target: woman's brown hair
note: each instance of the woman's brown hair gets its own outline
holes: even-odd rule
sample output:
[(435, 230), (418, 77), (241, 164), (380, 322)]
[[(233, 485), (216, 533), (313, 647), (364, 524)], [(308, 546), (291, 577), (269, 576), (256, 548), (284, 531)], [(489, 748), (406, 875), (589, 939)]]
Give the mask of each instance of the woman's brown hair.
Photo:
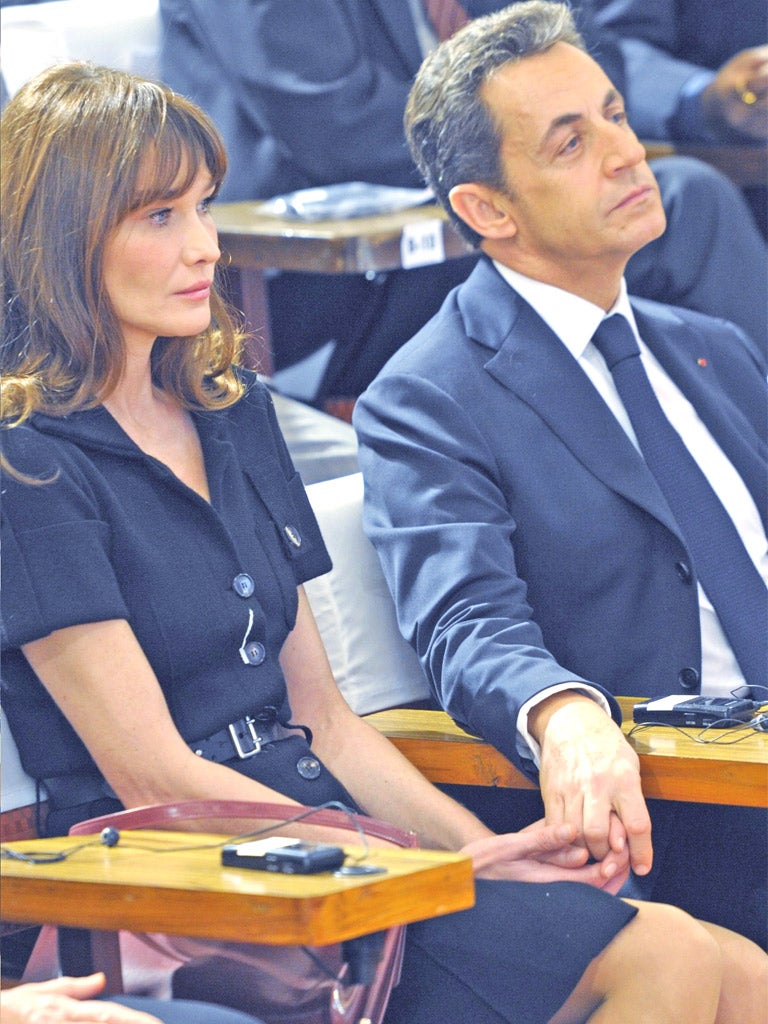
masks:
[[(227, 168), (222, 139), (208, 117), (192, 103), (164, 86), (121, 72), (82, 62), (47, 69), (24, 86), (7, 105), (0, 127), (2, 240), (0, 250), (3, 309), (0, 343), (0, 415), (6, 426), (17, 425), (36, 411), (58, 416), (96, 405), (109, 395), (122, 375), (125, 357), (122, 336), (103, 282), (104, 245), (127, 214), (159, 198), (183, 194), (203, 164), (219, 184)], [(158, 338), (152, 355), (154, 381), (188, 408), (218, 408), (234, 403), (243, 391), (233, 366), (239, 356), (242, 336), (215, 289), (211, 297), (212, 324), (196, 338)]]

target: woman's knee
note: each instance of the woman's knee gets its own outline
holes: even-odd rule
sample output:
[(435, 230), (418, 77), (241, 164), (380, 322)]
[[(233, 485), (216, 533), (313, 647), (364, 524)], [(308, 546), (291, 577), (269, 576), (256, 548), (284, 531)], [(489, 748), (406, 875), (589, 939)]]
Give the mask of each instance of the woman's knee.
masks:
[(629, 901), (638, 908), (637, 916), (622, 929), (591, 964), (567, 1002), (552, 1019), (551, 1024), (568, 1024), (593, 1018), (611, 1022), (631, 1019), (625, 1016), (631, 1009), (632, 1021), (677, 1024), (682, 1020), (701, 1022), (714, 1022), (720, 994), (722, 975), (722, 960), (717, 940), (700, 923), (681, 910), (667, 905)]
[(643, 970), (649, 973), (652, 969), (661, 977), (670, 977), (680, 971), (691, 979), (690, 984), (694, 984), (694, 975), (719, 980), (722, 970), (722, 958), (720, 946), (714, 935), (697, 920), (679, 908), (666, 904), (639, 901), (637, 917), (632, 922), (638, 925), (631, 939), (644, 965)]

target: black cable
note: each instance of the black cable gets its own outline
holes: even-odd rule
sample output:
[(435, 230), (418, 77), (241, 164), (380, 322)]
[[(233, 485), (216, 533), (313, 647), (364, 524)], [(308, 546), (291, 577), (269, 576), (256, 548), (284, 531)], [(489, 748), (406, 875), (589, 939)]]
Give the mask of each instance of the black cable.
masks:
[[(363, 848), (363, 854), (353, 859), (357, 863), (365, 859), (370, 853), (366, 835), (359, 822), (357, 813), (352, 811), (339, 801), (330, 801), (304, 810), (291, 817), (262, 828), (230, 837), (220, 841), (196, 846), (170, 847), (155, 847), (132, 844), (124, 848), (159, 854), (195, 851), (221, 848), (226, 845), (236, 844), (274, 831), (287, 825), (299, 822), (322, 810), (328, 809), (342, 811), (353, 825), (361, 841)], [(115, 846), (117, 842), (108, 842), (104, 836), (105, 830), (99, 838), (80, 843), (75, 846), (57, 851), (27, 852), (12, 850), (0, 844), (0, 857), (32, 864), (49, 864), (63, 861), (84, 849), (93, 846)]]
[[(762, 723), (763, 716), (758, 716), (751, 721), (746, 722), (740, 719), (724, 718), (705, 726), (695, 735), (689, 730), (693, 727), (685, 727), (672, 724), (666, 721), (651, 721), (636, 723), (627, 733), (628, 738), (641, 730), (652, 727), (661, 727), (674, 730), (692, 741), (708, 745), (729, 745), (741, 742), (752, 734), (763, 732)], [(704, 735), (711, 729), (721, 729), (729, 727), (729, 732), (708, 737)], [(733, 739), (734, 733), (743, 733)], [(761, 724), (752, 724), (756, 722)]]
[[(272, 825), (230, 837), (220, 842), (190, 847), (184, 847), (184, 851), (194, 851), (220, 848), (226, 845), (234, 845), (267, 834), (285, 826), (299, 822), (320, 811), (328, 809), (342, 811), (353, 825), (365, 850), (362, 859), (368, 856), (369, 850), (366, 835), (359, 822), (357, 814), (338, 801), (328, 801), (328, 802), (306, 809), (291, 817), (280, 821)], [(164, 848), (156, 852), (163, 853), (176, 851), (170, 848)]]

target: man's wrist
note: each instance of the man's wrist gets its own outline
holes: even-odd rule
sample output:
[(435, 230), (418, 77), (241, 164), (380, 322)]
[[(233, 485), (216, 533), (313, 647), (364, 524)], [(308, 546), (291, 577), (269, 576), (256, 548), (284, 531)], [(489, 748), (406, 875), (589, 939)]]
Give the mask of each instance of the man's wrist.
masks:
[[(562, 690), (550, 696), (546, 697), (528, 712), (528, 731), (540, 746), (548, 724), (553, 715), (564, 706), (576, 703), (580, 703), (595, 706), (595, 700), (580, 689), (575, 688)], [(575, 682), (574, 687), (579, 686)]]

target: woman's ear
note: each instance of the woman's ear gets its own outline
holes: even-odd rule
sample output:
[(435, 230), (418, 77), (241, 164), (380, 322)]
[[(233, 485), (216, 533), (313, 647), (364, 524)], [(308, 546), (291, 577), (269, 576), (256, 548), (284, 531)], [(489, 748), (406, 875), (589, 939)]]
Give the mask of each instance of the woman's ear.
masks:
[(509, 206), (509, 201), (496, 190), (481, 183), (463, 183), (453, 187), (449, 194), (449, 198), (452, 208), (456, 215), (478, 234), (488, 239), (512, 238), (517, 232), (517, 226)]

